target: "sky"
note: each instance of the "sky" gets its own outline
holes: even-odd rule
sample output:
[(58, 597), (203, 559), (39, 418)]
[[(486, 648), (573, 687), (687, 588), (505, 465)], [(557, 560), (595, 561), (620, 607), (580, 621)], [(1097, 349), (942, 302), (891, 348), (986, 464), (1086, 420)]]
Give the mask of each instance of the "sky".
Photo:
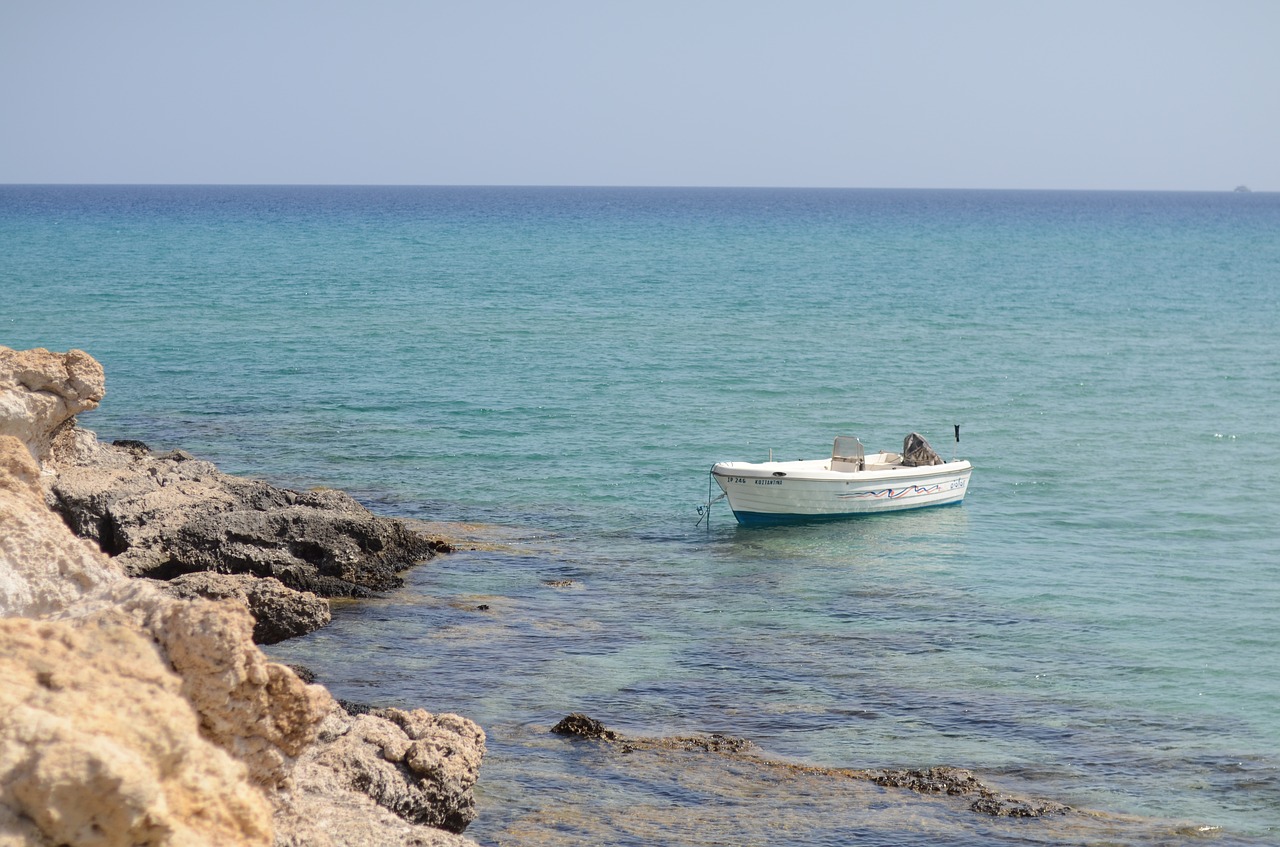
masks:
[(1280, 190), (1280, 0), (777, 0), (449, 0), (0, 0), (0, 183), (744, 186), (1169, 190)]

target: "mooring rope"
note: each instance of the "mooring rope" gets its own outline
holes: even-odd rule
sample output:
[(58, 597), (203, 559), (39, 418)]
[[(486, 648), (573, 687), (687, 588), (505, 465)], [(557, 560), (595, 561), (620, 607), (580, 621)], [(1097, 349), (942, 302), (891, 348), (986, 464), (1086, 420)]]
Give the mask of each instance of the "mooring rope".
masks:
[(712, 505), (727, 496), (727, 492), (722, 492), (719, 497), (712, 498), (712, 493), (714, 489), (714, 475), (710, 470), (708, 473), (708, 489), (707, 502), (705, 506), (701, 505), (697, 506), (697, 511), (700, 517), (694, 528), (701, 525), (704, 519), (706, 520), (708, 529), (710, 528), (710, 514)]

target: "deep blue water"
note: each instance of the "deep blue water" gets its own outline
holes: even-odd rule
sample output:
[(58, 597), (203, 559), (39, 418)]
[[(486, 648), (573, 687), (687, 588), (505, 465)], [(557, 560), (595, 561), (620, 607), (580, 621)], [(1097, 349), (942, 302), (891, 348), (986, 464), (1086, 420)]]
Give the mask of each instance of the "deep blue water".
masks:
[[(414, 571), (403, 593), (338, 610), (333, 626), (271, 652), (310, 665), (339, 697), (469, 714), (491, 733), (473, 836), (485, 843), (774, 843), (781, 825), (792, 844), (1166, 843), (1208, 825), (1215, 843), (1268, 843), (1280, 836), (1280, 506), (1273, 492), (1280, 447), (1280, 194), (827, 190), (0, 186), (0, 344), (87, 349), (108, 371), (108, 399), (81, 422), (101, 435), (185, 448), (232, 471), (291, 485), (343, 487), (383, 514), (471, 523), (487, 543)], [(963, 424), (959, 452), (977, 467), (963, 506), (821, 526), (741, 530), (722, 503), (697, 527), (715, 460), (820, 457), (839, 433), (891, 450), (913, 429), (950, 456), (952, 423)], [(747, 737), (772, 758), (840, 767), (961, 765), (1010, 790), (1139, 820), (1104, 830), (991, 821), (951, 807), (888, 794), (848, 798), (836, 784), (774, 786), (771, 775), (700, 760), (674, 769), (547, 737), (547, 727), (577, 709), (637, 736), (716, 731)]]

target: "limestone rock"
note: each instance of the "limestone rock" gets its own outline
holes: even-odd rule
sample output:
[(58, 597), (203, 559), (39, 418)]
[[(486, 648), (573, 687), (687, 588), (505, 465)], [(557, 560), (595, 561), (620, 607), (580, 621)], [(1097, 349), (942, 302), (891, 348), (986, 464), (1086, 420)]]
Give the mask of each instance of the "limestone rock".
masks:
[(44, 507), (39, 479), (40, 471), (25, 445), (14, 436), (0, 435), (0, 616), (38, 617), (60, 610), (124, 576), (120, 569), (100, 554), (93, 545), (70, 534), (58, 516)]
[(470, 720), (454, 714), (434, 715), (421, 710), (382, 709), (355, 717), (336, 707), (322, 726), (319, 741), (295, 766), (294, 783), (303, 794), (323, 794), (338, 786), (366, 794), (379, 806), (412, 823), (425, 824), (459, 833), (475, 818), (473, 789), (485, 750), (485, 732)]
[[(347, 729), (317, 741), (323, 723), (340, 710), (326, 690), (267, 660), (250, 637), (256, 626), (246, 604), (294, 603), (273, 581), (254, 580), (237, 588), (209, 580), (185, 587), (199, 594), (230, 590), (233, 600), (177, 599), (147, 580), (132, 579), (96, 545), (76, 537), (50, 506), (49, 472), (89, 468), (118, 485), (77, 489), (89, 505), (69, 517), (97, 541), (147, 536), (149, 522), (186, 527), (184, 509), (206, 515), (293, 507), (361, 516), (354, 500), (336, 493), (301, 495), (226, 476), (180, 452), (153, 458), (143, 445), (106, 446), (73, 425), (71, 415), (95, 404), (102, 394), (101, 368), (84, 354), (17, 353), (0, 347), (0, 788), (0, 846), (195, 845), (472, 845), (470, 841), (420, 823), (462, 829), (474, 814), (471, 791), (485, 744), (479, 727), (455, 716), (397, 712), (398, 721), (370, 716), (343, 746), (334, 743)], [(285, 520), (264, 525), (291, 544), (307, 545), (312, 529), (292, 535), (285, 524), (308, 522), (288, 512)], [(330, 551), (373, 546), (336, 528)], [(203, 486), (207, 509), (163, 489)], [(111, 511), (117, 499), (136, 503), (132, 524)], [(331, 579), (344, 580), (361, 569), (342, 558)], [(380, 776), (377, 786), (359, 781), (361, 772)], [(381, 561), (394, 577), (394, 556)], [(163, 545), (150, 556), (169, 557)], [(355, 758), (344, 765), (343, 748)], [(375, 768), (375, 757), (392, 771)], [(225, 537), (210, 546), (234, 544)], [(365, 736), (387, 742), (375, 747)]]
[(251, 780), (271, 789), (283, 784), (293, 759), (315, 740), (319, 725), (332, 706), (332, 698), (323, 687), (306, 685), (288, 668), (271, 662), (251, 643), (252, 619), (245, 608), (234, 602), (182, 602), (165, 599), (169, 602), (146, 611), (146, 625), (183, 681), (182, 691), (199, 716), (202, 734), (246, 763)]
[(73, 349), (63, 355), (40, 348), (21, 352), (0, 345), (0, 435), (12, 435), (19, 439), (37, 461), (44, 461), (59, 430), (70, 422), (78, 412), (96, 408), (105, 394), (105, 377), (101, 365), (85, 352)]
[(182, 694), (182, 681), (169, 668), (151, 640), (121, 619), (106, 615), (78, 628), (67, 622), (0, 619), (0, 745), (0, 842), (7, 836), (31, 845), (173, 845), (222, 844), (269, 845), (272, 841), (272, 809), (265, 797), (245, 780), (245, 766), (199, 734), (197, 714)]
[(327, 601), (310, 592), (299, 592), (288, 588), (274, 578), (261, 578), (245, 575), (232, 575), (209, 572), (199, 572), (181, 576), (167, 582), (156, 582), (157, 587), (172, 596), (184, 599), (232, 599), (246, 606), (254, 618), (253, 641), (258, 644), (272, 644), (303, 635), (327, 625), (331, 618), (331, 610)]

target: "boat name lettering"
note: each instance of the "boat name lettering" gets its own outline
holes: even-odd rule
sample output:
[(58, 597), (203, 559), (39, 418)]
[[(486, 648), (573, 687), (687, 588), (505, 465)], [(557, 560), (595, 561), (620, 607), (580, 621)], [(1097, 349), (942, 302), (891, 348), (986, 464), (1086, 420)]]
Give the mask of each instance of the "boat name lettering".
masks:
[(778, 479), (756, 479), (754, 481), (756, 485), (782, 485), (782, 480)]

